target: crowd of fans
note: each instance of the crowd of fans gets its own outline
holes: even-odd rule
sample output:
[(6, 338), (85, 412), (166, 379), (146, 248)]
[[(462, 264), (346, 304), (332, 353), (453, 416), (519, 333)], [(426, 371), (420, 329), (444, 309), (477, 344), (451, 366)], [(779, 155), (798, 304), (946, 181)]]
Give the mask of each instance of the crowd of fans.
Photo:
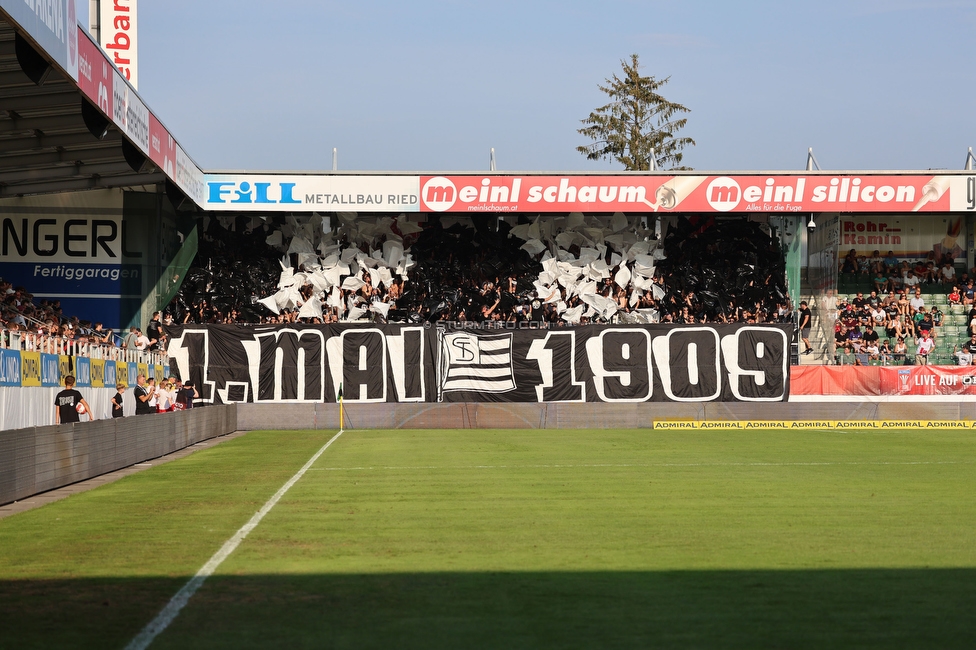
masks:
[(145, 333), (139, 328), (133, 327), (123, 335), (103, 326), (101, 322), (94, 322), (63, 314), (60, 301), (43, 299), (37, 302), (25, 288), (0, 279), (0, 348), (16, 347), (32, 351), (65, 354), (91, 346), (98, 346), (143, 352), (157, 351), (166, 348), (161, 311), (155, 313)]
[(871, 256), (857, 255), (855, 249), (850, 249), (840, 263), (840, 273), (869, 278), (872, 285), (879, 295), (893, 290), (908, 289), (925, 284), (939, 284), (964, 286), (969, 282), (976, 270), (957, 276), (954, 260), (951, 253), (943, 253), (940, 257), (934, 250), (929, 252), (926, 258), (913, 261), (905, 259), (899, 260), (890, 249), (883, 258), (879, 250), (874, 250)]
[(406, 219), (349, 217), (339, 214), (336, 227), (328, 230), (320, 216), (301, 221), (293, 217), (205, 217), (197, 257), (169, 311), (178, 323), (325, 323), (366, 319), (393, 322), (475, 322), (498, 326), (529, 321), (559, 325), (611, 322), (788, 322), (793, 316), (786, 290), (784, 257), (777, 242), (761, 224), (738, 219), (717, 222), (712, 218), (674, 218), (660, 238), (640, 218), (565, 216), (512, 224), (484, 214), (462, 223), (431, 214), (422, 226)]
[[(840, 362), (861, 365), (874, 361), (900, 363), (910, 361), (922, 365), (926, 364), (940, 339), (946, 316), (939, 304), (925, 304), (935, 294), (923, 294), (920, 288), (891, 290), (884, 295), (872, 290), (866, 297), (862, 291), (850, 299), (838, 301), (834, 336), (835, 348)], [(970, 279), (963, 291), (954, 285), (946, 298), (947, 305), (969, 306), (965, 319), (967, 339), (961, 346), (954, 343), (952, 353), (961, 365), (970, 365), (976, 352), (976, 291)]]

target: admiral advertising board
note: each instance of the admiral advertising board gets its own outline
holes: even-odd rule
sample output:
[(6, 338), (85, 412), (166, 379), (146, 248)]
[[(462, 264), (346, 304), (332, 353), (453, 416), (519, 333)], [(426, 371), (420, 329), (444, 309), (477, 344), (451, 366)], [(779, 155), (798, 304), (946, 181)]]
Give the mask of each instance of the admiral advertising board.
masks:
[(341, 385), (345, 401), (365, 403), (394, 402), (592, 402), (629, 403), (655, 401), (688, 402), (727, 401), (767, 402), (788, 400), (790, 367), (787, 361), (793, 328), (779, 325), (647, 326), (591, 326), (576, 328), (502, 330), (482, 331), (413, 325), (241, 326), (169, 326), (170, 371), (179, 378), (192, 380), (207, 403), (253, 402), (268, 403), (336, 402)]

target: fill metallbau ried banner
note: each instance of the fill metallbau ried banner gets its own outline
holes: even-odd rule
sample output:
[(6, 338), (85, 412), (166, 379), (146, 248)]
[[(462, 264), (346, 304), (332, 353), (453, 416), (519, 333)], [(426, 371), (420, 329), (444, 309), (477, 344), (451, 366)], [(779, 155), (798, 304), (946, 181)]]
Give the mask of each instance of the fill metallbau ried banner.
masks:
[(793, 333), (790, 325), (675, 325), (597, 326), (545, 329), (482, 330), (418, 324), (388, 325), (339, 324), (284, 326), (189, 325), (168, 328), (171, 373), (194, 382), (205, 402), (310, 403), (336, 401), (340, 384), (346, 402), (628, 402), (787, 401), (789, 394), (789, 350)]

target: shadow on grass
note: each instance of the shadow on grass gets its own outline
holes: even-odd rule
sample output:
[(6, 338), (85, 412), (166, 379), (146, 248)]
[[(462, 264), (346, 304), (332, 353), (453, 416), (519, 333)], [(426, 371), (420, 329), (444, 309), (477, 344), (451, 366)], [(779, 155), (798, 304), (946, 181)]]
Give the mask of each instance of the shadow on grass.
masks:
[[(219, 576), (210, 578), (152, 648), (499, 648), (582, 647), (605, 648), (687, 647), (784, 648), (889, 647), (976, 648), (976, 569), (920, 570), (867, 570), (610, 572), (473, 573)], [(123, 647), (184, 583), (185, 579), (0, 581), (0, 648)]]

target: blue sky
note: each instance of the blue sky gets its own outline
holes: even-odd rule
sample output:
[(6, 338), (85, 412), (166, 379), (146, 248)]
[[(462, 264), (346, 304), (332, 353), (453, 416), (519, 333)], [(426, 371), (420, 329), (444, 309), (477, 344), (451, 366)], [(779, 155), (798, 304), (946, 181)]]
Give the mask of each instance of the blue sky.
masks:
[[(574, 149), (587, 141), (576, 132), (588, 112), (606, 101), (596, 86), (620, 68), (620, 60), (638, 52), (646, 74), (672, 78), (662, 94), (692, 109), (684, 133), (698, 141), (686, 154), (685, 163), (699, 170), (802, 170), (811, 146), (824, 170), (962, 168), (968, 146), (976, 146), (976, 68), (973, 39), (976, 29), (976, 0), (819, 0), (815, 2), (662, 2), (643, 0), (482, 2), (361, 0), (357, 2), (266, 0), (141, 0), (139, 7), (140, 94), (203, 169), (330, 170), (334, 146), (342, 170), (462, 171), (488, 169), (489, 148), (495, 147), (499, 171), (579, 171), (620, 169), (615, 162), (589, 162)], [(79, 19), (87, 16), (87, 0), (79, 0)]]

